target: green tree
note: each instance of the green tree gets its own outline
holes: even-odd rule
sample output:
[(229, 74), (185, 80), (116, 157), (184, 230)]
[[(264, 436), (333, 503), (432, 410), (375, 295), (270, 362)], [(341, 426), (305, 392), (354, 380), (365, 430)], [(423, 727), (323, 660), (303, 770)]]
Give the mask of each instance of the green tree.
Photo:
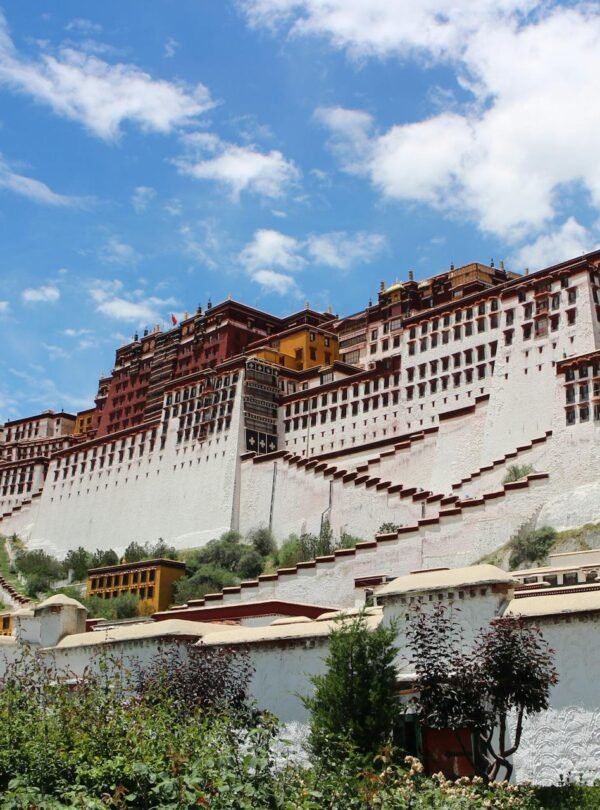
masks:
[(110, 599), (105, 599), (96, 596), (86, 597), (78, 597), (79, 601), (86, 607), (90, 618), (102, 618), (113, 621), (122, 619), (135, 618), (138, 614), (139, 599), (135, 595), (128, 593), (124, 593)]
[(180, 578), (175, 585), (175, 600), (178, 604), (182, 604), (186, 602), (190, 599), (203, 597), (206, 593), (219, 592), (225, 587), (237, 584), (238, 578), (232, 573), (216, 566), (208, 564), (204, 564), (199, 566), (191, 576)]
[(395, 624), (370, 630), (365, 617), (362, 613), (356, 617), (343, 620), (331, 633), (329, 640), (329, 653), (326, 661), (327, 671), (322, 675), (313, 676), (311, 680), (315, 688), (313, 695), (303, 698), (304, 705), (310, 710), (310, 745), (315, 754), (322, 756), (337, 748), (337, 741), (352, 745), (360, 753), (375, 753), (390, 740), (393, 728), (400, 715), (400, 707), (396, 694), (396, 671), (394, 663), (397, 652), (394, 642), (397, 630)]
[(90, 567), (93, 568), (110, 566), (119, 564), (119, 557), (113, 549), (105, 550), (97, 549), (95, 553), (92, 554)]
[(256, 550), (252, 549), (243, 553), (236, 566), (236, 573), (243, 579), (254, 579), (262, 573), (264, 565), (264, 559)]
[(526, 564), (536, 563), (544, 560), (548, 554), (556, 538), (556, 531), (551, 527), (543, 527), (539, 529), (534, 529), (522, 527), (510, 541), (510, 546), (511, 550), (509, 558), (509, 569), (514, 570)]
[(81, 546), (74, 550), (68, 551), (63, 561), (62, 565), (64, 576), (68, 576), (69, 571), (73, 571), (73, 577), (74, 581), (82, 581), (86, 579), (88, 570), (92, 567), (92, 555)]
[(257, 553), (264, 557), (274, 553), (276, 550), (276, 544), (272, 533), (268, 528), (260, 527), (250, 531), (247, 537), (247, 539), (252, 545)]
[(56, 558), (42, 550), (37, 549), (30, 551), (23, 550), (19, 551), (16, 557), (16, 569), (25, 577), (27, 594), (32, 598), (50, 589), (53, 582), (61, 578), (62, 574), (62, 565)]

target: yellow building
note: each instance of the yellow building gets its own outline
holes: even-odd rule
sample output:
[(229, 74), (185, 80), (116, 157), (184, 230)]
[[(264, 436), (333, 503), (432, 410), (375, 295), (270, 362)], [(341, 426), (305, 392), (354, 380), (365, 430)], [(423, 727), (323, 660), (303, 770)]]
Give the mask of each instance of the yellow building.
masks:
[(95, 407), (77, 413), (76, 418), (74, 432), (75, 435), (87, 433), (94, 428), (94, 422), (96, 411)]
[(87, 588), (87, 596), (96, 596), (107, 600), (130, 592), (140, 600), (149, 602), (153, 612), (164, 610), (172, 603), (175, 582), (185, 574), (185, 563), (166, 559), (157, 559), (91, 569), (88, 573)]
[(293, 370), (300, 371), (317, 366), (329, 366), (339, 358), (337, 334), (308, 325), (300, 325), (296, 327), (269, 337), (248, 347), (254, 356), (266, 362)]
[(12, 635), (12, 613), (8, 612), (0, 613), (0, 636), (8, 636)]

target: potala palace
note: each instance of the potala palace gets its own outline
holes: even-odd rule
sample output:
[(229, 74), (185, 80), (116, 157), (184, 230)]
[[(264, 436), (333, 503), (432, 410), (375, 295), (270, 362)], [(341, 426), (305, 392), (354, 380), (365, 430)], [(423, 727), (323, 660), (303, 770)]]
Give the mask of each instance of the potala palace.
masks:
[[(381, 283), (375, 303), (346, 318), (305, 308), (282, 319), (231, 300), (201, 308), (168, 331), (150, 327), (117, 351), (113, 372), (100, 378), (94, 408), (75, 415), (50, 411), (6, 423), (0, 433), (0, 535), (18, 534), (30, 548), (42, 548), (61, 556), (74, 547), (124, 549), (132, 540), (155, 541), (160, 537), (180, 549), (198, 547), (231, 528), (243, 533), (266, 526), (280, 542), (291, 533), (318, 532), (327, 520), (336, 538), (349, 533), (363, 542), (155, 614), (153, 620), (118, 628), (85, 626), (85, 610), (73, 600), (57, 597), (15, 613), (15, 636), (54, 654), (75, 673), (84, 671), (94, 647), (111, 643), (129, 655), (148, 656), (158, 643), (249, 644), (255, 665), (254, 688), (258, 701), (286, 721), (306, 719), (298, 694), (306, 691), (309, 675), (320, 671), (334, 612), (355, 609), (370, 595), (369, 621), (373, 626), (403, 616), (415, 600), (458, 605), (469, 634), (496, 615), (520, 615), (541, 625), (556, 654), (560, 678), (549, 712), (527, 722), (515, 777), (554, 782), (570, 769), (588, 779), (597, 778), (600, 758), (600, 695), (593, 683), (600, 664), (600, 551), (555, 555), (546, 569), (508, 573), (481, 561), (526, 526), (565, 529), (600, 522), (600, 251), (528, 274), (475, 263), (425, 279)], [(532, 471), (518, 480), (502, 484), (511, 463)], [(16, 655), (16, 637), (1, 637), (0, 656)], [(18, 601), (0, 587), (0, 598), (18, 608)], [(378, 534), (383, 524), (397, 527)]]
[[(600, 418), (600, 252), (522, 276), (481, 264), (468, 265), (425, 280), (381, 284), (377, 302), (346, 318), (305, 309), (281, 319), (229, 300), (197, 312), (169, 331), (149, 330), (117, 351), (113, 372), (100, 378), (95, 408), (77, 415), (50, 412), (5, 423), (0, 446), (0, 531), (60, 554), (75, 546), (124, 548), (132, 539), (154, 540), (161, 537), (179, 548), (198, 546), (226, 530), (269, 526), (277, 539), (305, 531), (316, 532), (327, 518), (336, 536), (345, 531), (365, 540), (357, 554), (340, 556), (339, 565), (367, 573), (393, 564), (395, 574), (426, 567), (472, 563), (501, 545), (527, 520), (560, 528), (586, 523), (600, 515), (596, 433)], [(524, 480), (501, 486), (507, 464), (528, 464), (536, 471)], [(374, 536), (384, 521), (401, 526), (398, 536)]]

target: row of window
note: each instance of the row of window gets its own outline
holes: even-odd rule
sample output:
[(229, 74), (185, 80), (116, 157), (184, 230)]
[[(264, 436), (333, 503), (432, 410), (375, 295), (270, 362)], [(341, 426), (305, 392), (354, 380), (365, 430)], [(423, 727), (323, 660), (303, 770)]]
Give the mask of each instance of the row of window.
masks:
[(285, 417), (302, 412), (304, 413), (325, 406), (358, 398), (389, 389), (392, 385), (397, 387), (400, 383), (400, 374), (387, 375), (360, 383), (356, 383), (328, 392), (301, 400), (297, 400), (293, 403), (288, 403), (285, 407)]
[(388, 393), (384, 393), (365, 399), (336, 407), (332, 407), (327, 410), (322, 410), (284, 421), (284, 428), (286, 433), (303, 428), (329, 422), (334, 422), (338, 419), (345, 419), (348, 415), (357, 416), (360, 412), (364, 413), (381, 408), (387, 408), (390, 404), (397, 405), (399, 401), (399, 390)]
[(108, 588), (125, 587), (142, 583), (151, 582), (155, 581), (156, 569), (144, 569), (131, 572), (112, 574), (114, 575), (103, 575), (96, 577), (92, 577), (90, 581), (90, 589), (93, 590)]

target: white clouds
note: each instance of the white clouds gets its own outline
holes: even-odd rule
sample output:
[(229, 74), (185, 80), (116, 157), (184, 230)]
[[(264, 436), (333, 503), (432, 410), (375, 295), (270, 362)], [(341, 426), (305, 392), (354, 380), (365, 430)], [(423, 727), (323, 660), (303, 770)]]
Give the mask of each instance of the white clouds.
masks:
[(286, 295), (293, 294), (296, 298), (302, 295), (297, 286), (295, 279), (285, 274), (270, 270), (264, 269), (255, 271), (252, 275), (253, 280), (259, 284), (265, 292), (272, 292), (281, 295)]
[(128, 265), (135, 264), (141, 257), (133, 247), (127, 243), (114, 236), (109, 238), (99, 251), (99, 256), (102, 261), (112, 264), (121, 265)]
[(269, 267), (289, 271), (299, 270), (306, 264), (306, 260), (298, 254), (302, 244), (294, 238), (275, 230), (267, 229), (262, 229), (255, 232), (253, 240), (240, 253), (239, 259), (243, 266), (251, 273), (261, 268)]
[(514, 267), (523, 268), (530, 268), (533, 272), (544, 267), (578, 256), (596, 249), (600, 246), (600, 240), (596, 238), (584, 227), (577, 222), (574, 218), (570, 217), (561, 227), (547, 234), (543, 234), (532, 243), (521, 247), (511, 263)]
[(165, 58), (173, 58), (179, 46), (178, 41), (172, 37), (169, 37), (165, 43), (164, 47), (163, 54)]
[(0, 300), (0, 317), (4, 315), (8, 314), (10, 307), (9, 302), (4, 300)]
[(60, 300), (60, 291), (57, 287), (50, 285), (44, 285), (37, 288), (27, 288), (22, 293), (22, 298), (25, 303), (54, 303)]
[(370, 113), (335, 107), (317, 110), (316, 117), (330, 132), (330, 145), (345, 172), (362, 173), (386, 199), (423, 203), (449, 213), (473, 219), (481, 229), (513, 242), (544, 233), (551, 222), (561, 217), (565, 188), (575, 186), (584, 190), (591, 205), (600, 210), (600, 108), (597, 102), (597, 78), (600, 73), (600, 14), (596, 5), (579, 2), (562, 5), (534, 0), (425, 0), (416, 4), (407, 0), (245, 0), (242, 5), (252, 26), (286, 26), (293, 35), (319, 35), (354, 56), (383, 58), (393, 56), (450, 68), (469, 99), (461, 106), (441, 96), (441, 113), (420, 120), (414, 119), (378, 132)]
[(147, 208), (150, 203), (156, 196), (156, 191), (154, 188), (146, 186), (137, 186), (134, 190), (131, 199), (132, 206), (137, 213), (141, 213)]
[(89, 294), (96, 306), (96, 311), (110, 318), (139, 325), (149, 324), (159, 322), (163, 319), (162, 308), (175, 306), (176, 302), (173, 298), (162, 299), (154, 296), (145, 296), (143, 291), (139, 290), (128, 292), (124, 290), (124, 285), (120, 280), (104, 281), (97, 280), (93, 283), (89, 290)]
[(46, 351), (48, 355), (51, 359), (65, 359), (70, 356), (62, 347), (52, 344), (42, 343), (42, 346)]
[(71, 48), (62, 48), (57, 55), (43, 53), (37, 61), (27, 59), (17, 52), (10, 37), (4, 18), (0, 14), (0, 81), (15, 90), (27, 94), (39, 102), (50, 106), (57, 114), (80, 123), (93, 134), (105, 140), (118, 138), (124, 122), (133, 122), (145, 130), (167, 133), (179, 126), (187, 124), (213, 106), (208, 89), (200, 84), (191, 89), (177, 83), (153, 79), (149, 74), (130, 64), (110, 64), (88, 53)]
[(72, 31), (87, 35), (101, 33), (103, 29), (102, 25), (85, 18), (74, 18), (64, 27), (68, 31)]
[(228, 189), (233, 199), (238, 201), (242, 192), (250, 193), (270, 199), (281, 198), (300, 179), (300, 173), (292, 161), (287, 160), (281, 152), (277, 150), (262, 152), (254, 145), (240, 146), (222, 141), (216, 136), (205, 133), (196, 133), (185, 138), (184, 142), (188, 149), (188, 155), (177, 161), (180, 172), (196, 179), (216, 181)]
[(372, 261), (385, 246), (385, 239), (382, 235), (363, 232), (351, 234), (343, 231), (309, 235), (306, 239), (300, 240), (272, 229), (262, 229), (256, 231), (252, 240), (243, 249), (238, 256), (238, 260), (253, 281), (257, 282), (266, 291), (285, 295), (289, 293), (301, 294), (296, 281), (290, 273), (301, 271), (311, 266), (328, 267), (344, 271), (355, 265)]
[(366, 154), (371, 146), (370, 136), (374, 126), (374, 119), (369, 113), (359, 110), (354, 110), (341, 107), (320, 107), (315, 112), (315, 118), (330, 131), (331, 137), (329, 145), (340, 161), (345, 171), (362, 173)]
[(0, 154), (0, 187), (27, 198), (35, 202), (52, 206), (72, 206), (81, 205), (83, 201), (81, 198), (62, 195), (53, 191), (44, 183), (35, 179), (15, 172), (11, 170)]
[(310, 236), (307, 241), (307, 251), (316, 264), (344, 270), (358, 264), (371, 262), (381, 253), (386, 243), (385, 237), (380, 234), (361, 232), (352, 235), (342, 231)]

